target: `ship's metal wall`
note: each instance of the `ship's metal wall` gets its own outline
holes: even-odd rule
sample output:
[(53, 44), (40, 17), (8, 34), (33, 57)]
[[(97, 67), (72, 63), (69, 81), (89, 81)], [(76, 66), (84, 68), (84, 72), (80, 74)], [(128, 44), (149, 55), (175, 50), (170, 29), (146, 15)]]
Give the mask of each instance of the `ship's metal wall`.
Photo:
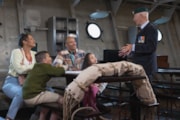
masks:
[[(23, 16), (26, 10), (30, 9), (34, 9), (40, 12), (41, 18), (41, 23), (40, 27), (41, 29), (36, 31), (32, 33), (38, 44), (38, 50), (47, 50), (47, 22), (48, 18), (54, 15), (62, 17), (69, 17), (74, 16), (78, 19), (79, 33), (79, 47), (89, 52), (94, 52), (98, 58), (98, 59), (103, 60), (103, 49), (116, 49), (115, 39), (113, 29), (115, 29), (118, 31), (119, 43), (119, 48), (128, 42), (128, 27), (135, 25), (132, 20), (132, 16), (131, 12), (136, 6), (136, 4), (130, 4), (126, 3), (121, 5), (116, 15), (113, 15), (116, 21), (116, 28), (112, 28), (112, 19), (109, 17), (103, 19), (97, 20), (92, 20), (89, 18), (89, 14), (97, 10), (109, 10), (105, 1), (101, 0), (83, 0), (75, 7), (73, 11), (70, 10), (69, 1), (67, 0), (24, 0), (22, 5), (17, 5), (17, 2), (14, 0), (5, 0), (2, 6), (0, 6), (0, 21), (2, 24), (0, 27), (0, 52), (1, 50), (0, 57), (0, 67), (1, 71), (7, 70), (8, 68), (10, 54), (11, 50), (17, 47), (17, 43), (19, 31), (23, 29), (24, 20)], [(179, 61), (180, 55), (178, 54), (180, 42), (180, 31), (178, 26), (180, 26), (180, 15), (178, 10), (173, 14), (172, 19), (168, 23), (157, 26), (163, 32), (163, 40), (158, 43), (158, 47), (157, 54), (160, 55), (168, 55), (169, 61), (171, 67), (176, 67), (180, 66), (180, 62)], [(98, 23), (101, 27), (103, 31), (102, 39), (97, 40), (93, 40), (88, 37), (85, 30), (86, 22), (91, 21)], [(162, 16), (162, 11), (157, 9), (150, 14), (150, 20), (154, 20)]]

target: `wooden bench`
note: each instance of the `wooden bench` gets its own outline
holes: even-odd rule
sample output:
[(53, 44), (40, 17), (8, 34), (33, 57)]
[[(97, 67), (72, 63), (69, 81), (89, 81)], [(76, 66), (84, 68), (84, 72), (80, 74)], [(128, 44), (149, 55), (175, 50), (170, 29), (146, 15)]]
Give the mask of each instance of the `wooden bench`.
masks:
[[(163, 81), (153, 81), (152, 84), (152, 86), (154, 90), (156, 95), (160, 102), (163, 102), (165, 99), (165, 103), (166, 102), (164, 107), (166, 108), (159, 114), (165, 114), (167, 118), (169, 116), (173, 117), (174, 110), (175, 111), (176, 111), (178, 110), (174, 108), (173, 105), (173, 104), (177, 105), (175, 104), (179, 104), (180, 96), (180, 85), (179, 83), (175, 83)], [(161, 110), (163, 106), (161, 104)]]

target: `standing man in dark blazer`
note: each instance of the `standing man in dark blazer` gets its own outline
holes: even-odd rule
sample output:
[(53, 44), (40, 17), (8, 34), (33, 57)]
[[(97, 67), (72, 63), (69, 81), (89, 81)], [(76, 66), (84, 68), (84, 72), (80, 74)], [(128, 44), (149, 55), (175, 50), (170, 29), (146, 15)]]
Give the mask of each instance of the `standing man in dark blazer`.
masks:
[[(127, 44), (121, 48), (119, 52), (119, 56), (123, 56), (124, 57), (130, 54), (131, 52), (132, 56), (132, 62), (138, 64), (142, 65), (145, 70), (146, 73), (150, 80), (151, 82), (153, 73), (157, 71), (157, 65), (156, 52), (158, 35), (157, 33), (157, 29), (150, 23), (149, 18), (149, 14), (148, 9), (144, 7), (139, 7), (141, 8), (138, 8), (133, 11), (133, 16), (134, 14), (133, 20), (138, 28), (140, 28), (140, 29), (136, 37), (136, 42), (133, 44)], [(130, 103), (131, 105), (131, 116), (133, 120), (140, 120), (141, 113), (142, 113), (140, 105), (136, 103), (139, 103), (137, 98), (136, 95), (134, 95), (130, 97), (131, 101)], [(132, 91), (133, 93), (133, 88)]]
[(135, 44), (127, 44), (121, 48), (119, 52), (119, 56), (126, 56), (132, 53), (132, 62), (139, 64), (143, 66), (150, 80), (151, 80), (152, 74), (157, 71), (157, 65), (156, 52), (158, 35), (157, 33), (157, 29), (150, 23), (149, 18), (149, 13), (147, 8), (143, 7), (139, 8), (138, 8), (133, 11), (133, 16), (134, 14), (133, 21), (135, 22), (136, 26), (140, 28), (139, 32), (136, 37), (136, 41)]

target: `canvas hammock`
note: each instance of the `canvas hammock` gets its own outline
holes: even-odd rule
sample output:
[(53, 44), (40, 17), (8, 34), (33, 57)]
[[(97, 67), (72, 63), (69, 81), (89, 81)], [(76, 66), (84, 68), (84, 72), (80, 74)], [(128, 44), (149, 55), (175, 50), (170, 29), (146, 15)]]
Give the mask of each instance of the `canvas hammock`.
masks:
[(79, 104), (82, 100), (84, 96), (85, 92), (84, 91), (86, 87), (87, 87), (95, 81), (98, 77), (105, 76), (111, 76), (116, 75), (121, 76), (125, 74), (130, 75), (134, 75), (145, 76), (145, 79), (136, 80), (132, 81), (132, 84), (136, 93), (136, 95), (141, 102), (148, 105), (149, 104), (153, 104), (157, 102), (157, 100), (154, 93), (148, 78), (142, 66), (130, 62), (124, 61), (120, 61), (122, 62), (116, 62), (100, 64), (96, 64), (89, 67), (81, 72), (80, 73), (66, 88), (64, 96), (63, 111), (63, 120), (67, 120), (70, 119), (72, 113), (71, 113), (73, 108)]

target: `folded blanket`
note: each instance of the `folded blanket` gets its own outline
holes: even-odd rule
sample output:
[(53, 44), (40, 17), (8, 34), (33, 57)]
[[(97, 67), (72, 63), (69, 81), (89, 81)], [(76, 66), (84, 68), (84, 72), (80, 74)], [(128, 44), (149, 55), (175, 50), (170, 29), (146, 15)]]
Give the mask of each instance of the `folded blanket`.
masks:
[(67, 120), (70, 118), (72, 109), (79, 103), (83, 100), (85, 93), (85, 89), (93, 83), (98, 77), (105, 76), (111, 76), (116, 75), (121, 76), (125, 74), (130, 75), (134, 75), (145, 76), (145, 79), (143, 79), (132, 81), (133, 86), (137, 96), (142, 103), (149, 105), (147, 104), (152, 104), (157, 102), (156, 98), (148, 78), (142, 66), (140, 65), (125, 61), (120, 61), (122, 62), (116, 62), (100, 64), (95, 64), (87, 68), (80, 73), (66, 88), (64, 96), (64, 100), (63, 107), (64, 107), (63, 112), (63, 120)]

